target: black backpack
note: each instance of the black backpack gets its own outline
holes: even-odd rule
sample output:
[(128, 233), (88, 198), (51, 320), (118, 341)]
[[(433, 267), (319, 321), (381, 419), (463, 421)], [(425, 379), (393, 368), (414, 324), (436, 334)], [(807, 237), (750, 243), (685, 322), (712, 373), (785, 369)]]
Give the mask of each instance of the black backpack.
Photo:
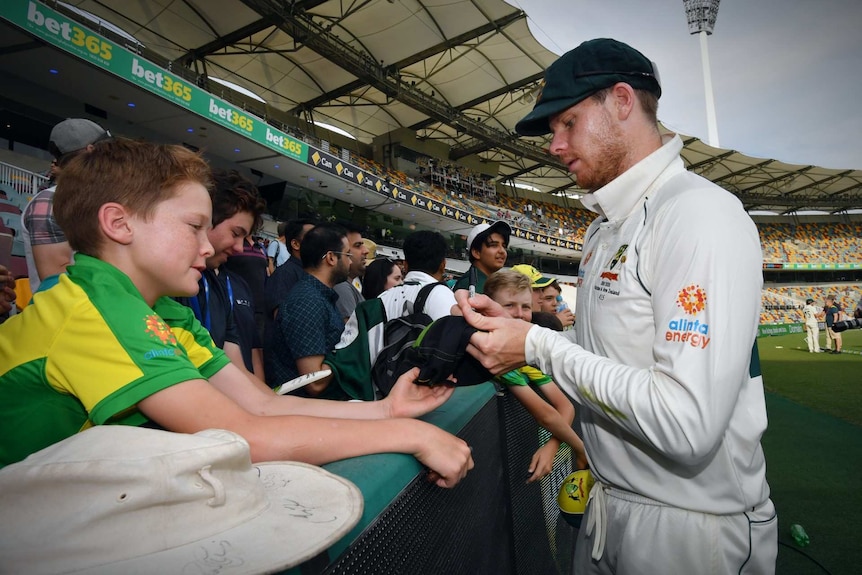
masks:
[(446, 285), (440, 282), (435, 282), (422, 287), (412, 305), (412, 313), (388, 320), (384, 326), (383, 345), (372, 367), (372, 379), (384, 397), (388, 395), (398, 378), (404, 373), (416, 365), (411, 358), (411, 349), (415, 341), (426, 327), (432, 323), (432, 318), (425, 313), (425, 303), (431, 292), (437, 285)]

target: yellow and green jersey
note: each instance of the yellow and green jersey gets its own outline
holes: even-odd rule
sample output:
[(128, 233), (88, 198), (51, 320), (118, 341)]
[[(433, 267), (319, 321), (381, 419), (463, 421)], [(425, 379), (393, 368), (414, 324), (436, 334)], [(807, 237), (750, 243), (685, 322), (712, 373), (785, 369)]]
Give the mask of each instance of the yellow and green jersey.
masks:
[(503, 384), (510, 386), (527, 386), (531, 383), (540, 386), (544, 385), (552, 381), (551, 378), (539, 370), (531, 366), (526, 366), (497, 376), (494, 379)]
[(35, 294), (32, 305), (0, 326), (0, 467), (20, 460), (32, 453), (93, 425), (110, 424), (141, 425), (148, 420), (136, 407), (138, 402), (154, 393), (183, 381), (209, 378), (230, 362), (187, 307), (164, 297), (151, 309), (128, 277), (112, 265), (78, 253), (75, 263), (53, 288)]

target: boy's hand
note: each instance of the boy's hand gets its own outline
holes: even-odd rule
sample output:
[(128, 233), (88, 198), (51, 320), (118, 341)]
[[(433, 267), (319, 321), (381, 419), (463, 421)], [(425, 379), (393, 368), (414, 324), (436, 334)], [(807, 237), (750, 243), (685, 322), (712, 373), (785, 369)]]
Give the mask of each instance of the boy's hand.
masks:
[(413, 384), (419, 374), (419, 368), (414, 368), (399, 377), (389, 394), (381, 403), (385, 404), (388, 417), (393, 418), (414, 418), (434, 410), (439, 407), (451, 397), (454, 391), (454, 387), (447, 385), (430, 386)]
[(428, 423), (429, 432), (424, 432), (423, 447), (413, 455), (422, 463), (429, 468), (428, 479), (440, 487), (449, 488), (453, 487), (466, 476), (467, 472), (474, 467), (471, 448), (461, 439)]
[(575, 321), (575, 317), (573, 312), (568, 308), (556, 313), (556, 317), (560, 320), (564, 328), (568, 327), (573, 325)]
[(573, 447), (572, 449), (575, 460), (575, 466), (576, 470), (581, 470), (588, 469), (589, 465), (585, 451), (581, 448), (582, 449), (577, 449)]
[(548, 475), (553, 470), (553, 464), (559, 445), (559, 441), (550, 441), (535, 452), (531, 460), (528, 470), (529, 475), (527, 481), (529, 483), (534, 482)]

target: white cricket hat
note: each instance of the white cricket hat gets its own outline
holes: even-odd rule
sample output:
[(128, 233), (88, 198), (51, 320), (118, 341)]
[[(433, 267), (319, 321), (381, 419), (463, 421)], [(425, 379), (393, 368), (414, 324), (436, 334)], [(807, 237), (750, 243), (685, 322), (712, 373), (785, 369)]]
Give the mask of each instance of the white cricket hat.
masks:
[(479, 250), (478, 242), (483, 242), (487, 236), (493, 233), (500, 233), (508, 244), (511, 233), (511, 227), (504, 221), (500, 220), (492, 223), (484, 223), (476, 225), (469, 233), (467, 239), (468, 252), (475, 248)]
[(225, 430), (207, 430), (191, 435), (123, 425), (100, 425), (75, 435), (0, 470), (0, 551), (3, 571), (23, 573), (196, 573), (243, 574), (279, 571), (301, 563), (334, 544), (358, 522), (363, 508), (362, 496), (355, 484), (315, 466), (296, 462), (251, 463), (248, 443), (239, 435)]

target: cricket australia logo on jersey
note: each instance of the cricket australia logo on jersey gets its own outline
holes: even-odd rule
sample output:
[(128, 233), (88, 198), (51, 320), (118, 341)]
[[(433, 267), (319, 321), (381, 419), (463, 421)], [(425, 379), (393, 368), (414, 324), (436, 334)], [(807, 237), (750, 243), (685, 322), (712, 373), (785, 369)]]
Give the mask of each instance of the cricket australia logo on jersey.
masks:
[(629, 244), (622, 244), (617, 250), (604, 269), (600, 274), (598, 283), (594, 287), (595, 290), (605, 294), (618, 296), (620, 292), (617, 283), (619, 280), (620, 270), (617, 266), (624, 264), (626, 260), (626, 251)]
[(684, 343), (699, 349), (705, 349), (711, 340), (708, 324), (702, 323), (695, 317), (705, 309), (707, 304), (707, 295), (704, 289), (694, 284), (683, 288), (677, 293), (676, 306), (681, 309), (685, 316), (678, 319), (672, 319), (669, 323), (665, 337), (667, 341)]

